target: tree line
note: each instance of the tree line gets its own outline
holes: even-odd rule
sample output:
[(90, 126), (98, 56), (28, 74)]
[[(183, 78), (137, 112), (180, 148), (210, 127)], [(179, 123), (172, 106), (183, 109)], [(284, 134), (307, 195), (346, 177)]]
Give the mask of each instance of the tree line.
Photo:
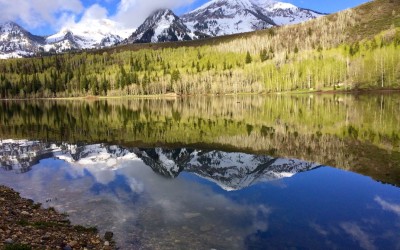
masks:
[[(44, 57), (4, 60), (0, 61), (0, 98), (26, 98), (100, 96), (154, 95), (173, 93), (180, 95), (210, 94), (260, 93), (311, 90), (346, 90), (364, 88), (400, 88), (400, 31), (397, 12), (398, 4), (393, 5), (387, 0), (378, 0), (363, 6), (362, 10), (380, 1), (381, 7), (375, 11), (385, 17), (384, 24), (375, 22), (367, 17), (360, 20), (365, 11), (350, 10), (301, 24), (271, 29), (213, 45), (205, 44), (199, 47), (187, 47), (152, 49), (115, 52), (111, 50), (100, 52), (69, 53)], [(375, 26), (369, 26), (368, 32), (375, 30), (375, 36), (365, 32), (360, 25), (366, 20)]]

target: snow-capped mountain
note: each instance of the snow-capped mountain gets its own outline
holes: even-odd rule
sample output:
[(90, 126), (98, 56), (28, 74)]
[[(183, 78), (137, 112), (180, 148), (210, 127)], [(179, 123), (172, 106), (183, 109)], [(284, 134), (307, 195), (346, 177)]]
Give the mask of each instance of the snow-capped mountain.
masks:
[(195, 36), (186, 26), (179, 17), (174, 14), (171, 10), (167, 9), (161, 9), (156, 11), (147, 18), (142, 25), (140, 25), (136, 31), (128, 39), (128, 43), (132, 43), (136, 42), (143, 43), (150, 43), (172, 41), (183, 41), (192, 40)]
[(7, 22), (0, 25), (0, 59), (24, 57), (34, 55), (39, 52), (60, 52), (85, 49), (100, 48), (111, 46), (122, 41), (131, 35), (134, 29), (126, 29), (118, 23), (108, 19), (101, 19), (97, 20), (85, 20), (79, 23), (70, 25), (61, 29), (61, 31), (53, 35), (45, 37), (33, 35), (14, 22)]
[(137, 29), (127, 29), (117, 22), (107, 19), (97, 19), (85, 18), (78, 23), (69, 24), (64, 27), (56, 34), (45, 37), (33, 35), (15, 23), (11, 22), (0, 24), (0, 59), (16, 57), (32, 56), (39, 52), (59, 52), (106, 47), (121, 43), (142, 43), (191, 40), (223, 35), (253, 31), (275, 26), (298, 23), (324, 15), (314, 11), (297, 7), (291, 4), (270, 0), (213, 0), (196, 9), (179, 17), (168, 9), (160, 9), (151, 14)]
[(147, 149), (133, 148), (129, 149), (114, 145), (97, 144), (89, 145), (74, 145), (65, 143), (59, 144), (22, 140), (5, 140), (0, 142), (0, 167), (6, 170), (21, 173), (27, 172), (42, 159), (54, 157), (71, 163), (78, 167), (82, 166), (91, 167), (101, 166), (109, 170), (118, 169), (121, 161), (138, 160), (151, 168), (156, 173), (168, 178), (175, 178), (182, 172), (190, 172), (215, 183), (225, 190), (229, 191), (242, 189), (260, 182), (290, 177), (297, 173), (314, 169), (320, 166), (316, 164), (293, 159), (274, 158), (269, 156), (254, 155), (236, 152), (229, 152), (187, 149), (167, 149), (157, 148)]
[(304, 21), (322, 16), (323, 14), (310, 10), (297, 7), (291, 4), (270, 0), (213, 0), (200, 7), (180, 17), (186, 25), (193, 31), (202, 32), (211, 36), (216, 36), (253, 31), (268, 28), (274, 26), (299, 23)]
[(120, 42), (130, 36), (135, 29), (125, 29), (118, 23), (108, 19), (87, 19), (79, 23), (70, 25), (69, 25), (61, 29), (61, 31), (53, 35), (46, 37), (46, 42), (45, 51), (55, 50), (56, 52), (60, 52), (68, 50), (72, 50), (87, 49), (108, 47)]
[(0, 59), (9, 57), (28, 56), (32, 55), (37, 52), (39, 47), (45, 43), (45, 39), (39, 36), (35, 36), (17, 24), (13, 22), (7, 22), (0, 24)]

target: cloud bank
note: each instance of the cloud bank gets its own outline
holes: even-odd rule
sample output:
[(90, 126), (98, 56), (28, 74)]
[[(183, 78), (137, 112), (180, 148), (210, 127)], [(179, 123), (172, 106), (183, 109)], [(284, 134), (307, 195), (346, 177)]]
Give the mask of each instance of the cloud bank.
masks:
[(158, 9), (167, 8), (173, 9), (176, 8), (186, 6), (192, 3), (195, 0), (171, 0), (167, 1), (163, 0), (154, 0), (150, 1), (146, 0), (121, 0), (119, 3), (117, 12), (113, 18), (114, 19), (128, 27), (136, 27), (142, 23), (145, 19), (147, 17), (154, 11)]
[(34, 28), (47, 25), (51, 25), (57, 23), (59, 18), (62, 18), (67, 15), (75, 15), (80, 13), (83, 11), (84, 7), (80, 0), (70, 0), (66, 1), (62, 0), (54, 0), (50, 1), (46, 0), (0, 0), (0, 8), (1, 10), (0, 21), (16, 21), (24, 23), (27, 27)]
[(172, 9), (187, 6), (195, 1), (193, 0), (154, 0), (150, 1), (146, 0), (102, 0), (92, 5), (85, 4), (85, 0), (54, 0), (50, 1), (46, 0), (0, 0), (0, 7), (1, 11), (0, 22), (9, 21), (15, 21), (21, 23), (24, 27), (31, 28), (44, 28), (49, 27), (54, 31), (71, 24), (75, 24), (86, 21), (90, 19), (110, 19), (118, 22), (127, 28), (134, 28), (140, 25), (153, 11), (163, 8), (168, 8)]

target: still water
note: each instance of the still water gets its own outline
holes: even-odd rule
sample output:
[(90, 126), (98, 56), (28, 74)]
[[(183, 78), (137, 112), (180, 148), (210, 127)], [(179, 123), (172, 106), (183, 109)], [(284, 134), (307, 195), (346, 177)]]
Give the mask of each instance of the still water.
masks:
[(97, 226), (101, 232), (114, 231), (117, 245), (124, 249), (383, 249), (400, 249), (400, 130), (400, 94), (379, 94), (375, 95), (328, 95), (209, 97), (182, 99), (144, 99), (132, 100), (0, 102), (0, 163), (0, 183), (14, 188), (24, 196), (68, 214), (73, 223)]

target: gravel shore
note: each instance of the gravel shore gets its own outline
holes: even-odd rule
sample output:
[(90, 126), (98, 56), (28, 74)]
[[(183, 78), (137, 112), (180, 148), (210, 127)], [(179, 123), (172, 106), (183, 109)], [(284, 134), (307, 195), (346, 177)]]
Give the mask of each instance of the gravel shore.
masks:
[(19, 194), (10, 188), (0, 185), (0, 249), (10, 250), (15, 249), (60, 249), (64, 250), (81, 249), (105, 249), (103, 250), (116, 249), (112, 238), (113, 236), (111, 232), (107, 232), (102, 239), (98, 233), (97, 229), (71, 225), (65, 214), (61, 214), (57, 212), (52, 208), (46, 209), (41, 208), (40, 204), (36, 204), (31, 200), (21, 198)]

